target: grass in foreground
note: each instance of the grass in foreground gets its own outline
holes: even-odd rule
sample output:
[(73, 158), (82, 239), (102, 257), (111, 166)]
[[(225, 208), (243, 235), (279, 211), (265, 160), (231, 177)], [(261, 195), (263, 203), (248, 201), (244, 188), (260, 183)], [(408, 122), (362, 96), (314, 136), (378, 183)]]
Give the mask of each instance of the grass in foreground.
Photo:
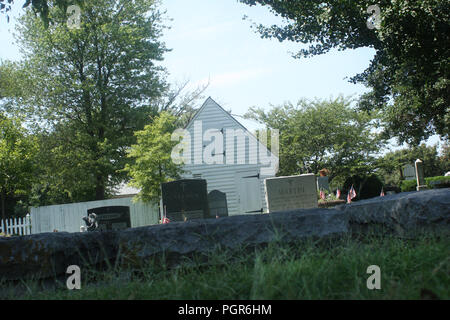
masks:
[[(368, 237), (361, 240), (355, 240), (350, 238), (325, 242), (310, 241), (288, 246), (275, 242), (266, 248), (250, 251), (227, 252), (221, 251), (208, 255), (208, 264), (197, 259), (188, 259), (176, 268), (169, 268), (161, 264), (151, 263), (138, 270), (122, 269), (106, 272), (100, 272), (92, 270), (82, 270), (82, 290), (69, 291), (63, 282), (60, 288), (44, 291), (35, 283), (29, 282), (24, 284), (26, 288), (25, 294), (18, 295), (13, 288), (2, 285), (9, 299), (194, 299), (382, 299), (421, 299), (424, 289), (442, 299), (450, 299), (450, 238), (425, 237), (415, 240), (408, 240), (391, 237)], [(381, 290), (367, 290), (366, 281), (371, 276), (366, 272), (369, 265), (378, 265), (381, 269)]]

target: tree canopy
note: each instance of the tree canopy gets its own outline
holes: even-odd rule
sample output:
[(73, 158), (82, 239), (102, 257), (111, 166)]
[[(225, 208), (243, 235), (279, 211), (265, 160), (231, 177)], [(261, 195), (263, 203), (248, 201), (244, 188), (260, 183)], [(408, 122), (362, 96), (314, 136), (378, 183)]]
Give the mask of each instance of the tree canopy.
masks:
[(305, 49), (300, 49), (295, 58), (309, 57), (326, 53), (333, 49), (343, 50), (370, 47), (376, 49), (376, 55), (366, 70), (350, 79), (355, 83), (362, 83), (373, 90), (361, 97), (360, 108), (367, 111), (381, 110), (385, 126), (384, 135), (398, 138), (399, 142), (417, 143), (435, 133), (445, 138), (449, 137), (450, 123), (450, 51), (450, 5), (449, 1), (432, 0), (411, 1), (407, 0), (387, 1), (378, 1), (380, 12), (380, 21), (379, 28), (369, 29), (366, 22), (372, 13), (368, 9), (374, 2), (370, 0), (332, 0), (326, 1), (304, 0), (239, 0), (251, 6), (258, 5), (267, 6), (274, 14), (283, 17), (286, 24), (273, 26), (255, 25), (263, 38), (275, 38), (281, 41), (292, 41), (310, 45)]
[(340, 97), (335, 99), (314, 101), (300, 100), (296, 105), (289, 103), (274, 107), (267, 112), (260, 108), (251, 108), (245, 116), (264, 124), (269, 128), (280, 130), (280, 166), (279, 175), (293, 175), (301, 173), (316, 173), (325, 168), (330, 171), (330, 181), (334, 179), (342, 183), (345, 178), (352, 174), (365, 174), (371, 171), (375, 159), (374, 155), (378, 152), (383, 141), (376, 132), (375, 127), (376, 123), (370, 115), (365, 112), (352, 109), (350, 99)]
[(34, 177), (34, 168), (35, 166), (34, 155), (37, 149), (37, 145), (35, 139), (27, 134), (26, 130), (22, 126), (21, 121), (17, 119), (6, 116), (0, 112), (0, 191), (2, 219), (6, 218), (5, 202), (7, 196), (16, 195), (20, 193), (29, 191)]
[(377, 159), (376, 167), (378, 167), (377, 174), (384, 179), (385, 183), (397, 186), (399, 186), (402, 179), (404, 179), (403, 174), (403, 167), (408, 164), (413, 165), (417, 159), (423, 160), (424, 176), (427, 177), (441, 176), (450, 170), (450, 164), (449, 160), (450, 152), (448, 145), (444, 146), (442, 149), (442, 155), (439, 155), (437, 145), (429, 146), (423, 144), (411, 148), (406, 148), (386, 153), (384, 156)]
[[(31, 7), (35, 13), (40, 15), (41, 19), (46, 27), (48, 27), (50, 21), (49, 17), (50, 7), (57, 7), (65, 11), (71, 5), (77, 5), (82, 6), (85, 0), (24, 0), (23, 8)], [(0, 0), (0, 13), (5, 14), (9, 22), (9, 17), (8, 13), (11, 11), (11, 7), (15, 0)]]
[(3, 109), (11, 113), (23, 115), (28, 120), (40, 124), (41, 141), (47, 141), (47, 164), (55, 166), (47, 171), (44, 178), (54, 182), (56, 178), (62, 183), (56, 183), (61, 192), (70, 191), (72, 201), (95, 200), (104, 199), (112, 188), (126, 177), (121, 171), (127, 162), (126, 151), (135, 141), (134, 132), (141, 129), (158, 110), (154, 103), (166, 89), (165, 70), (157, 65), (167, 50), (160, 40), (163, 28), (160, 13), (152, 0), (99, 0), (85, 3), (82, 12), (82, 21), (79, 29), (69, 29), (65, 22), (66, 12), (58, 7), (50, 7), (48, 15), (55, 23), (46, 28), (41, 19), (28, 10), (20, 19), (18, 43), (25, 52), (25, 60), (15, 64), (4, 64), (0, 68), (4, 74), (13, 74), (0, 92), (4, 98)]
[(137, 142), (128, 152), (128, 157), (134, 159), (134, 161), (126, 165), (125, 170), (131, 177), (130, 185), (141, 189), (138, 198), (146, 202), (155, 201), (159, 201), (161, 194), (161, 184), (179, 178), (182, 172), (182, 165), (174, 163), (171, 156), (172, 150), (178, 142), (172, 140), (172, 134), (177, 128), (177, 118), (166, 111), (162, 111), (152, 122), (152, 124), (145, 126), (144, 130), (136, 132)]

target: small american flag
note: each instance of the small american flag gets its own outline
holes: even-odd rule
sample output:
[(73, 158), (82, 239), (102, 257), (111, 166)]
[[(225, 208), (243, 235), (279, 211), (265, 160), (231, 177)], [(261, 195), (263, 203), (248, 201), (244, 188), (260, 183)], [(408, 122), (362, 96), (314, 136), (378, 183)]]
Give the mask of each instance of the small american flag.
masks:
[(347, 199), (347, 203), (351, 203), (352, 202), (351, 200), (357, 196), (355, 195), (357, 195), (355, 190), (354, 189), (353, 184), (352, 186), (349, 192), (348, 191)]
[(170, 221), (167, 217), (167, 210), (165, 205), (164, 207), (164, 215), (162, 220), (162, 224), (166, 224), (170, 223)]
[(325, 194), (323, 190), (320, 190), (320, 198), (323, 200), (325, 200)]
[(353, 186), (353, 184), (349, 192), (349, 193), (351, 197), (351, 199), (355, 198), (357, 195), (355, 190)]
[(171, 222), (170, 221), (167, 217), (164, 217), (162, 221), (163, 224), (167, 224)]

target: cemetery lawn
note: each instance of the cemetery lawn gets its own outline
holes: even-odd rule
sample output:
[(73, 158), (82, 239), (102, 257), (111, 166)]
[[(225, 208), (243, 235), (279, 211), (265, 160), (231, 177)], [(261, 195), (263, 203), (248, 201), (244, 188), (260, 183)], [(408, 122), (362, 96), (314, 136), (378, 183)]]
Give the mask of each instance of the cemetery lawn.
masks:
[[(263, 249), (243, 250), (232, 252), (219, 251), (202, 258), (189, 258), (177, 266), (170, 268), (163, 264), (154, 262), (137, 269), (122, 268), (109, 271), (82, 270), (81, 290), (69, 291), (61, 281), (60, 288), (43, 290), (35, 283), (28, 282), (23, 284), (25, 289), (19, 295), (17, 288), (1, 285), (10, 299), (193, 299), (375, 299), (425, 299), (429, 298), (450, 299), (450, 237), (424, 236), (414, 240), (402, 239), (390, 236), (367, 236), (362, 239), (353, 239), (349, 237), (345, 239), (321, 241), (310, 240), (296, 245), (274, 243)], [(367, 268), (373, 264), (381, 268), (381, 290), (367, 290), (367, 279), (372, 275), (367, 273)]]

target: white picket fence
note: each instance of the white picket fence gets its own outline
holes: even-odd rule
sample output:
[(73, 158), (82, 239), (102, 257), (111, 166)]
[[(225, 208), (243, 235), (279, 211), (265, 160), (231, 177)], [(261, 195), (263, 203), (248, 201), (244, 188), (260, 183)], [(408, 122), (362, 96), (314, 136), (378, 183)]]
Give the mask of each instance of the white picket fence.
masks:
[(30, 235), (31, 233), (31, 219), (30, 214), (27, 214), (25, 218), (12, 218), (4, 220), (0, 220), (0, 233), (3, 233), (9, 235)]

